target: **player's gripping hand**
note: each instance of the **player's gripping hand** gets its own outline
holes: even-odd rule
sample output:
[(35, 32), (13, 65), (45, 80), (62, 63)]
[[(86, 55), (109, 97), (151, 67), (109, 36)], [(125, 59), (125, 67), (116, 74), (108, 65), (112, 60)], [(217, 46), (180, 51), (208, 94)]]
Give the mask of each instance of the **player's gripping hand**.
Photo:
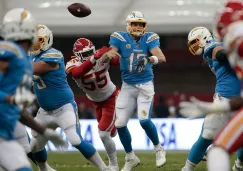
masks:
[(117, 57), (120, 57), (120, 55), (116, 50), (112, 49), (110, 50), (103, 55), (106, 55), (106, 58), (110, 60)]
[(46, 129), (43, 134), (44, 137), (49, 140), (54, 144), (57, 149), (60, 149), (67, 148), (68, 145), (58, 133), (53, 130), (49, 128), (46, 128)]
[(142, 72), (145, 68), (147, 64), (149, 61), (150, 60), (146, 57), (144, 58), (139, 58), (137, 62), (136, 71), (138, 72)]
[(211, 113), (217, 113), (222, 114), (222, 113), (230, 111), (230, 105), (228, 101), (222, 101), (215, 103), (201, 101), (197, 99), (194, 97), (190, 98), (190, 100), (192, 102), (180, 102), (179, 106), (180, 108), (179, 113), (185, 117), (191, 118), (195, 118), (207, 115)]
[(103, 55), (112, 49), (111, 47), (107, 48), (109, 47), (104, 46), (96, 52), (94, 56), (95, 61), (96, 60), (100, 59)]
[(27, 107), (33, 104), (33, 103), (35, 99), (35, 95), (31, 92), (29, 88), (30, 88), (32, 80), (32, 78), (26, 74), (25, 74), (21, 83), (17, 88), (15, 94), (10, 97), (10, 104), (17, 105), (22, 111), (23, 107)]
[(23, 107), (27, 107), (33, 104), (33, 103), (35, 99), (35, 95), (23, 85), (21, 85), (16, 89), (16, 93), (12, 96), (11, 96), (10, 100), (10, 104), (12, 104), (17, 105), (22, 111)]

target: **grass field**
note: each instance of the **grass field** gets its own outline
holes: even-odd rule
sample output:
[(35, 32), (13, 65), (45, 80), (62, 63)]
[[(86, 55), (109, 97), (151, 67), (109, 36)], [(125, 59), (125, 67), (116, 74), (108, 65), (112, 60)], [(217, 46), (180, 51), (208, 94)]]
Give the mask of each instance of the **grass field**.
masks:
[[(132, 171), (180, 171), (180, 170), (183, 166), (187, 158), (188, 152), (167, 152), (167, 161), (166, 165), (162, 168), (156, 168), (155, 165), (155, 153), (151, 152), (136, 152), (136, 155), (140, 158), (141, 162), (141, 164), (136, 168)], [(96, 168), (87, 161), (80, 153), (76, 152), (67, 152), (63, 153), (49, 153), (48, 156), (48, 161), (51, 166), (59, 171), (96, 171), (100, 170)], [(124, 163), (124, 159), (125, 153), (123, 152), (118, 152), (118, 156), (120, 169), (123, 167)], [(201, 162), (194, 171), (206, 171), (206, 164), (205, 162)], [(106, 164), (108, 161), (105, 153), (104, 152), (100, 152), (102, 158), (105, 159)], [(233, 164), (235, 157), (234, 155), (231, 159), (231, 163)], [(37, 171), (36, 167), (34, 167), (34, 170)]]

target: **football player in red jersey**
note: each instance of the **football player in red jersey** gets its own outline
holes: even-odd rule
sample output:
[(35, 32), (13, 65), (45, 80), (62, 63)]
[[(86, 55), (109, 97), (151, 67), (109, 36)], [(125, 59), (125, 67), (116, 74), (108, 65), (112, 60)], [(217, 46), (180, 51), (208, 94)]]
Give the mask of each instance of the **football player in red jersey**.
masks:
[(112, 170), (117, 171), (119, 170), (117, 160), (116, 147), (114, 142), (112, 139), (116, 134), (116, 129), (114, 125), (115, 119), (115, 101), (118, 94), (119, 90), (113, 83), (110, 78), (108, 70), (109, 70), (110, 65), (119, 65), (119, 56), (110, 60), (104, 53), (108, 52), (111, 48), (103, 47), (97, 51), (95, 51), (95, 47), (91, 41), (87, 39), (83, 38), (79, 38), (75, 43), (73, 48), (73, 52), (75, 57), (70, 60), (66, 65), (66, 72), (71, 74), (73, 78), (76, 82), (78, 86), (85, 92), (87, 97), (92, 101), (95, 109), (95, 112), (98, 123), (99, 134), (102, 141), (106, 150), (109, 160), (109, 166)]

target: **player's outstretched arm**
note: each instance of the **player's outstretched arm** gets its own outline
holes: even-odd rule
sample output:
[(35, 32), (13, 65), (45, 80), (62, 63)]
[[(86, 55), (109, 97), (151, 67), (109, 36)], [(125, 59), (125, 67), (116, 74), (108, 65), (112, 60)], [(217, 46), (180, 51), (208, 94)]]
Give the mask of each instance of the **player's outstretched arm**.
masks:
[[(156, 63), (156, 62), (159, 63), (166, 62), (166, 59), (162, 51), (159, 47), (155, 47), (150, 50), (151, 54), (154, 55), (150, 57), (149, 58), (150, 62), (152, 63)], [(158, 59), (158, 62), (156, 61)], [(157, 57), (157, 59), (155, 58), (156, 57)], [(155, 56), (155, 57), (154, 57), (153, 56)]]
[(192, 97), (190, 102), (180, 102), (179, 107), (180, 105), (180, 111), (179, 111), (183, 116), (191, 118), (195, 118), (207, 115), (213, 113), (218, 113), (220, 114), (225, 112), (234, 111), (240, 109), (242, 106), (243, 108), (243, 98), (240, 96), (232, 98), (230, 101), (221, 101), (217, 103), (207, 102), (202, 101), (195, 99), (197, 98)]
[(56, 147), (66, 147), (67, 144), (66, 143), (54, 130), (47, 128), (43, 125), (35, 121), (33, 117), (30, 115), (26, 109), (27, 108), (24, 108), (21, 114), (20, 122), (34, 130), (40, 134), (45, 137), (49, 140), (51, 140)]

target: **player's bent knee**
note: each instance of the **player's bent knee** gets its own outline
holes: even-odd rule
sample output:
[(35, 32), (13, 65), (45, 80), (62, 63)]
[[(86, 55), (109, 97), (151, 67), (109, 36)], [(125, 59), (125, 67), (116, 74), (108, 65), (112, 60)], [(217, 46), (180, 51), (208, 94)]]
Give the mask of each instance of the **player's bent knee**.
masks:
[(80, 144), (82, 139), (81, 135), (79, 135), (79, 133), (77, 133), (76, 129), (76, 125), (72, 125), (74, 126), (69, 127), (66, 129), (64, 131), (68, 139), (73, 146), (76, 146)]
[(122, 120), (118, 119), (115, 121), (115, 127), (117, 128), (121, 128), (126, 126), (127, 124), (128, 123)]
[(109, 138), (110, 138), (110, 132), (104, 131), (99, 130), (99, 135), (102, 141), (103, 140)]
[(214, 129), (204, 129), (202, 135), (203, 138), (210, 140), (214, 139), (214, 138), (218, 132), (218, 130)]

